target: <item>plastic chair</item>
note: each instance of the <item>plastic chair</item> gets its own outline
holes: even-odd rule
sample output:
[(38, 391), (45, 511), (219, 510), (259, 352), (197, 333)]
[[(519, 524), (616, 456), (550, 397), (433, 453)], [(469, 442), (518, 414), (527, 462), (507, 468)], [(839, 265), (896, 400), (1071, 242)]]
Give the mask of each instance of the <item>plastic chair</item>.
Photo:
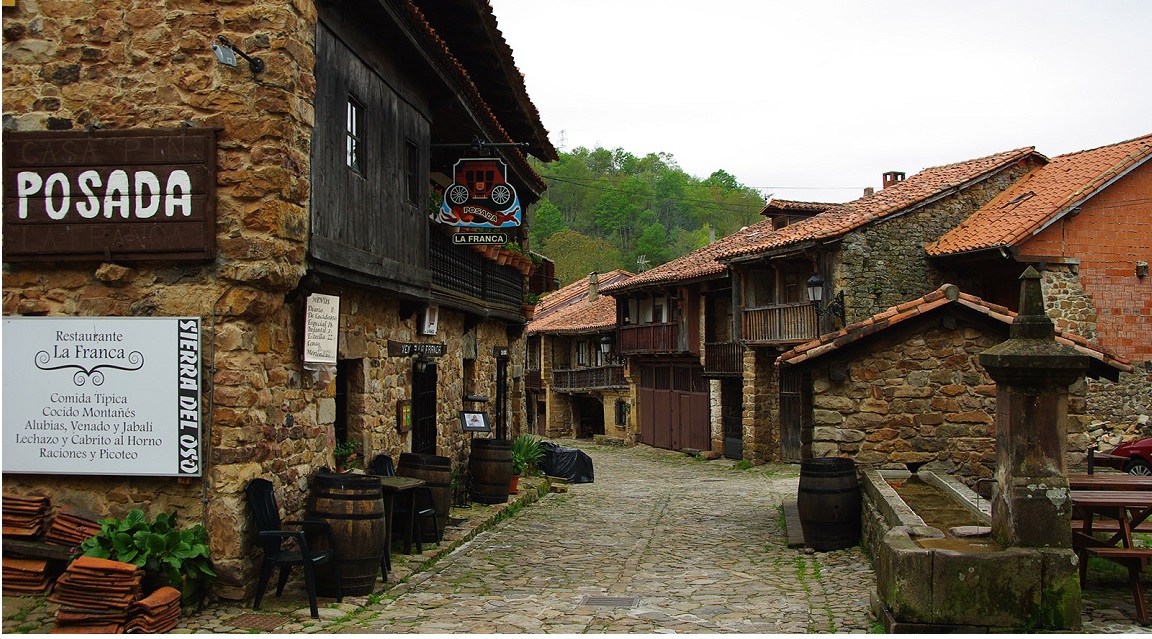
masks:
[[(245, 489), (247, 500), (258, 530), (258, 534), (264, 553), (264, 558), (253, 607), (257, 611), (275, 567), (281, 568), (275, 596), (281, 596), (293, 566), (302, 566), (312, 617), (319, 618), (316, 595), (315, 578), (315, 565), (331, 562), (337, 589), (336, 601), (343, 601), (340, 586), (339, 564), (335, 560), (336, 553), (334, 539), (329, 522), (319, 520), (299, 521), (281, 521), (272, 483), (265, 479), (257, 478), (249, 481)], [(315, 529), (326, 534), (329, 549), (313, 550), (309, 548), (305, 531)], [(285, 547), (284, 540), (294, 540), (294, 547)], [(301, 530), (286, 530), (285, 526), (298, 526)]]
[[(424, 519), (431, 519), (437, 545), (442, 541), (442, 533), (439, 528), (431, 488), (426, 485), (415, 488), (412, 494), (412, 504), (416, 509), (416, 516), (413, 520), (413, 530), (408, 531), (408, 538), (414, 537), (418, 552), (423, 553), (421, 526)], [(394, 464), (390, 456), (386, 454), (379, 454), (372, 461), (373, 474), (391, 477), (396, 476)], [(394, 503), (393, 508), (393, 514), (407, 515), (409, 503)]]

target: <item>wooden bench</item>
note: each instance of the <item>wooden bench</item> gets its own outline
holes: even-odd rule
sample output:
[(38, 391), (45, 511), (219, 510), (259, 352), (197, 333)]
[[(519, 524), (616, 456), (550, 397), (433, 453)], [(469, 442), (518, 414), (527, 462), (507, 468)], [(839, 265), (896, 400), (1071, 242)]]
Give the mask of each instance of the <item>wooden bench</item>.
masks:
[[(1099, 532), (1114, 533), (1120, 531), (1120, 522), (1115, 520), (1094, 520), (1092, 526), (1093, 532)], [(1132, 532), (1148, 533), (1152, 533), (1152, 521), (1145, 521), (1133, 528)], [(1083, 529), (1083, 520), (1074, 519), (1071, 523), (1074, 531), (1081, 532)]]
[(1113, 547), (1085, 547), (1084, 549), (1089, 555), (1115, 562), (1127, 568), (1129, 572), (1129, 580), (1137, 610), (1137, 614), (1143, 625), (1149, 625), (1149, 619), (1147, 607), (1140, 579), (1140, 573), (1144, 571), (1152, 559), (1152, 549)]

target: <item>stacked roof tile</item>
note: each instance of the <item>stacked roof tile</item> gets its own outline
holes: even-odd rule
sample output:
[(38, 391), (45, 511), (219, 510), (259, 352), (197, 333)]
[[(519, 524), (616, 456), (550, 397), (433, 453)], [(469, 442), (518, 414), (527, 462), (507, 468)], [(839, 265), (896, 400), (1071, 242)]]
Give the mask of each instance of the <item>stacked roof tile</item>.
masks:
[[(614, 297), (598, 294), (596, 299), (589, 302), (589, 278), (583, 278), (543, 297), (536, 308), (535, 318), (527, 325), (527, 333), (573, 333), (592, 332), (614, 327), (616, 323), (616, 303)], [(626, 271), (617, 269), (603, 274), (598, 274), (600, 291), (607, 286), (626, 281), (633, 276)]]
[(833, 207), (822, 213), (786, 226), (772, 233), (765, 233), (752, 227), (731, 236), (736, 238), (718, 258), (724, 261), (756, 253), (771, 252), (804, 242), (833, 239), (873, 221), (930, 201), (937, 197), (976, 181), (1031, 156), (1042, 157), (1035, 153), (1034, 147), (1026, 147), (967, 161), (926, 169), (904, 180), (863, 198)]
[(1049, 163), (1034, 170), (1011, 186), (955, 228), (926, 246), (927, 254), (936, 256), (1011, 247), (1030, 237), (1054, 220), (1058, 219), (1129, 171), (1152, 158), (1152, 134), (1105, 147), (1053, 157)]
[[(962, 162), (926, 169), (898, 183), (871, 195), (843, 204), (826, 205), (826, 210), (778, 229), (774, 227), (771, 219), (763, 220), (696, 251), (637, 275), (626, 283), (601, 289), (605, 293), (618, 294), (648, 286), (716, 277), (725, 273), (727, 261), (751, 254), (786, 250), (808, 242), (834, 239), (868, 223), (924, 203), (1030, 157), (1042, 158), (1031, 146)], [(797, 204), (818, 207), (821, 203), (802, 203)]]

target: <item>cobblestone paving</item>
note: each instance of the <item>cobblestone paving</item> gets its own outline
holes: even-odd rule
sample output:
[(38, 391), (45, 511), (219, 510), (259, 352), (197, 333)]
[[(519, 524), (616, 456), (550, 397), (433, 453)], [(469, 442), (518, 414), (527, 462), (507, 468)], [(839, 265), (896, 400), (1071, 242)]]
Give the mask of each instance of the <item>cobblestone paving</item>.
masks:
[[(438, 633), (857, 633), (882, 631), (868, 609), (875, 576), (860, 547), (814, 554), (787, 547), (780, 504), (796, 497), (798, 466), (770, 465), (735, 471), (732, 460), (698, 461), (680, 454), (645, 447), (613, 448), (582, 442), (561, 442), (579, 447), (594, 457), (596, 482), (570, 486), (569, 493), (549, 495), (487, 531), (479, 532), (499, 508), (454, 509), (452, 515), (472, 520), (451, 529), (451, 537), (468, 541), (446, 543), (421, 555), (396, 556), (388, 587), (366, 597), (346, 597), (342, 604), (321, 598), (320, 620), (310, 618), (301, 584), (291, 582), (283, 598), (270, 593), (258, 614), (242, 602), (214, 604), (195, 616), (183, 618), (174, 633)], [(1092, 633), (1136, 633), (1150, 630), (1134, 624), (1132, 599), (1123, 577), (1096, 584), (1091, 574), (1084, 601), (1084, 631)], [(36, 599), (4, 597), (4, 632), (47, 632), (53, 624), (54, 607)]]

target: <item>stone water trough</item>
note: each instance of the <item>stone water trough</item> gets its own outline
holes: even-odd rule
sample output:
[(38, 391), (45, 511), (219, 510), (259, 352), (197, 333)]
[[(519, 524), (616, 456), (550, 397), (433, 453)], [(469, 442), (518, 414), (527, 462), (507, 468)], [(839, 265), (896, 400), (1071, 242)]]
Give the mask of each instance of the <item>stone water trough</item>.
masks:
[(1080, 629), (1080, 592), (1076, 557), (1072, 550), (1022, 547), (1002, 548), (991, 538), (991, 504), (951, 476), (922, 471), (915, 476), (924, 484), (937, 488), (938, 499), (951, 500), (970, 516), (972, 524), (943, 531), (930, 526), (904, 501), (892, 484), (900, 484), (912, 476), (910, 472), (867, 469), (861, 472), (863, 542), (873, 556), (877, 584), (871, 600), (874, 613), (884, 622), (887, 632), (1003, 632), (1046, 629)]

